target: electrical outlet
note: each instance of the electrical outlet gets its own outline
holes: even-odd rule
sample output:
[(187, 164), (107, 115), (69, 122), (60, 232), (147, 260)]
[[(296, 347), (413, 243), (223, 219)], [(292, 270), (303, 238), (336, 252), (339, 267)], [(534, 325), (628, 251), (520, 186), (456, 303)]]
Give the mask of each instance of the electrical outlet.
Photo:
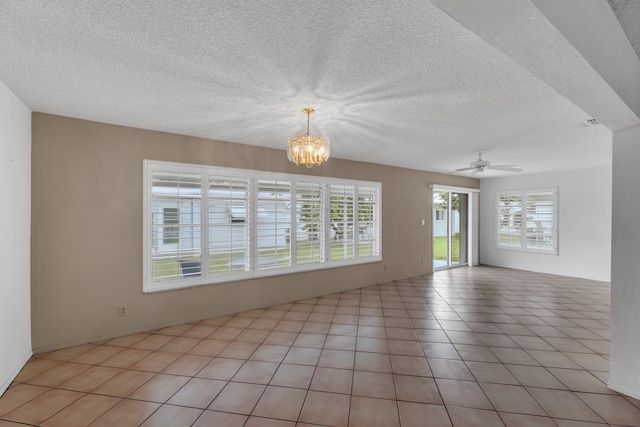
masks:
[(424, 258), (421, 258), (421, 264), (424, 264)]
[(123, 317), (127, 315), (127, 307), (125, 306), (120, 306), (118, 309), (118, 315), (121, 317)]

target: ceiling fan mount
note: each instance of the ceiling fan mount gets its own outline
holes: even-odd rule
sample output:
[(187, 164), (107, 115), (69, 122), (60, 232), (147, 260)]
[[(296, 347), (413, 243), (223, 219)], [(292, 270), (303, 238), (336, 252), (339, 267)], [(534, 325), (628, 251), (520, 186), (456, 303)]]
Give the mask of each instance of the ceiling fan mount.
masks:
[(471, 162), (469, 167), (456, 169), (451, 173), (455, 173), (468, 171), (472, 171), (472, 173), (480, 173), (486, 170), (493, 170), (513, 172), (519, 172), (524, 171), (522, 167), (515, 165), (491, 165), (490, 161), (482, 159), (482, 156), (486, 150), (477, 150), (473, 151), (478, 155), (478, 160)]

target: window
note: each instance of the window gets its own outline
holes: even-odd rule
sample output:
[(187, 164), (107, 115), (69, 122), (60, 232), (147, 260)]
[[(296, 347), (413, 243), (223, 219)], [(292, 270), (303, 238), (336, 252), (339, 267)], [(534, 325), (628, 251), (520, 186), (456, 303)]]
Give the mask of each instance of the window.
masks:
[(332, 184), (330, 188), (331, 241), (330, 246), (331, 260), (342, 260), (351, 259), (355, 256), (354, 247), (354, 203), (355, 205), (354, 195), (355, 191), (354, 186), (350, 185)]
[(325, 224), (325, 218), (323, 210), (324, 187), (321, 183), (305, 182), (299, 182), (296, 186), (296, 205), (295, 209), (296, 221), (299, 225), (295, 231), (296, 247), (296, 262), (298, 265), (320, 263), (325, 261), (324, 252), (324, 244), (323, 240)]
[(145, 161), (145, 197), (144, 292), (151, 292), (193, 286), (377, 261), (381, 260), (381, 183), (263, 172), (149, 161)]
[(249, 229), (247, 220), (249, 203), (247, 193), (249, 184), (247, 177), (219, 174), (209, 174), (207, 178), (208, 186), (208, 212), (209, 266), (208, 270), (210, 275), (224, 275), (248, 271), (250, 255), (249, 250)]
[(257, 266), (258, 270), (287, 266), (291, 266), (291, 241), (290, 237), (291, 231), (291, 182), (285, 179), (257, 179), (257, 204), (258, 208), (257, 225), (255, 230), (257, 247)]
[(498, 193), (498, 221), (497, 244), (498, 248), (520, 250), (524, 251), (557, 254), (557, 189), (533, 191), (507, 191)]
[(375, 212), (380, 203), (379, 199), (380, 193), (376, 187), (360, 186), (358, 189), (357, 206), (358, 236), (357, 257), (366, 257), (379, 252), (379, 246), (380, 241), (379, 237), (380, 231), (379, 213)]
[(151, 221), (148, 227), (150, 236), (149, 241), (153, 251), (152, 278), (157, 282), (173, 280), (181, 277), (180, 266), (178, 260), (185, 262), (199, 262), (201, 254), (200, 248), (201, 244), (201, 196), (201, 183), (200, 176), (195, 174), (168, 170), (164, 171), (152, 171), (148, 179), (153, 189), (150, 195)]

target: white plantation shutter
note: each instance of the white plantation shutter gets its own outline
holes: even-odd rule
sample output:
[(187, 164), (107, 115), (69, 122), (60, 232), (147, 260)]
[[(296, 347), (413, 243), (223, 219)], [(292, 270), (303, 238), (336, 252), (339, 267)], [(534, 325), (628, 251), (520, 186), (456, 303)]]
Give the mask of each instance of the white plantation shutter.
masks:
[(257, 179), (257, 227), (256, 231), (258, 270), (291, 265), (290, 248), (291, 220), (290, 206), (291, 202), (291, 181)]
[(332, 184), (330, 187), (330, 220), (331, 232), (330, 237), (331, 241), (330, 246), (330, 260), (344, 260), (354, 258), (354, 210), (355, 206), (354, 199), (355, 187), (351, 185)]
[(379, 261), (381, 257), (381, 183), (263, 172), (152, 161), (145, 161), (144, 234), (144, 291), (149, 292), (325, 268)]
[(249, 182), (247, 177), (216, 175), (209, 175), (209, 242), (210, 260), (209, 271), (211, 275), (250, 271), (249, 235), (251, 223), (249, 213), (249, 202), (248, 198)]
[(199, 276), (200, 272), (197, 266), (201, 261), (201, 178), (199, 174), (164, 171), (157, 171), (152, 174), (151, 183), (151, 244), (152, 248), (151, 259), (151, 276), (153, 281), (163, 281), (184, 277)]
[(542, 250), (555, 250), (556, 232), (556, 198), (555, 192), (549, 191), (548, 192), (528, 193), (526, 199), (526, 247)]
[(498, 193), (497, 244), (498, 248), (508, 248), (527, 251), (557, 254), (557, 190), (552, 188), (547, 190), (527, 191), (512, 191)]
[(379, 206), (379, 192), (377, 187), (360, 186), (358, 187), (357, 208), (357, 236), (358, 243), (357, 247), (358, 251), (358, 257), (377, 256), (380, 250), (379, 229), (380, 223), (377, 219), (380, 217)]
[(319, 263), (324, 261), (323, 244), (323, 239), (325, 227), (325, 216), (322, 209), (323, 203), (324, 187), (320, 183), (304, 182), (296, 182), (296, 206), (295, 210), (296, 234), (295, 246), (296, 250), (295, 262), (299, 265)]
[(500, 194), (498, 204), (498, 213), (499, 217), (498, 224), (498, 242), (499, 246), (518, 247), (522, 247), (522, 234), (521, 230), (522, 218), (522, 194)]

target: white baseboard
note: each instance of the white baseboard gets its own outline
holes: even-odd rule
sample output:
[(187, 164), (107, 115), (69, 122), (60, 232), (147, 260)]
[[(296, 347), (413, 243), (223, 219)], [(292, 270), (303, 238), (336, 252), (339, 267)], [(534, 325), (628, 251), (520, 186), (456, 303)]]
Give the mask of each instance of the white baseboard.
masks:
[(630, 388), (626, 386), (618, 384), (614, 381), (608, 380), (607, 388), (635, 399), (640, 399), (640, 388)]

